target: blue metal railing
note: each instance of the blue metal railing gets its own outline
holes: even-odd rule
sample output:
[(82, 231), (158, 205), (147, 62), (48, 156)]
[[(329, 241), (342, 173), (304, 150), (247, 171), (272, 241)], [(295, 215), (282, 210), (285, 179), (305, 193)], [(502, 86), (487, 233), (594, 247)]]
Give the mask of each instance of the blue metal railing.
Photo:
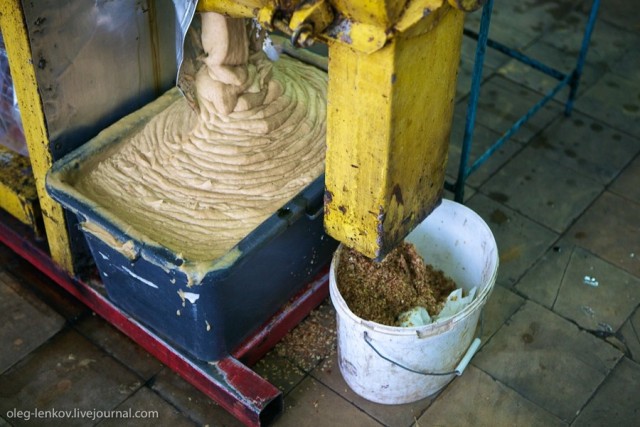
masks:
[[(499, 148), (564, 87), (569, 86), (569, 95), (565, 105), (565, 115), (570, 115), (574, 104), (583, 70), (590, 41), (600, 4), (600, 0), (593, 0), (581, 45), (575, 68), (568, 74), (563, 73), (543, 63), (504, 45), (488, 38), (490, 24), (493, 6), (493, 0), (488, 0), (483, 8), (479, 31), (478, 33), (465, 29), (464, 34), (469, 37), (474, 38), (477, 42), (471, 86), (467, 107), (464, 135), (457, 177), (455, 183), (445, 182), (445, 188), (453, 193), (456, 201), (462, 203), (464, 198), (464, 188), (467, 178), (475, 171)], [(493, 144), (469, 166), (469, 159), (474, 130), (485, 56), (487, 47), (492, 48), (506, 55), (558, 80), (558, 84), (524, 114)]]

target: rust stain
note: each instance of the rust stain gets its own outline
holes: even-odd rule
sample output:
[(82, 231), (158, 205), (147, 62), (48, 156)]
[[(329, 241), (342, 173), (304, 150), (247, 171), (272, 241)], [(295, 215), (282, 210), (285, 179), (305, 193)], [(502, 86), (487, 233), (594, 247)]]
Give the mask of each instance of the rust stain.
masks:
[(330, 191), (326, 190), (325, 189), (324, 197), (324, 201), (325, 205), (328, 204), (330, 204), (332, 201), (333, 195)]
[(574, 236), (577, 239), (583, 239), (587, 237), (587, 233), (583, 231), (579, 231), (575, 233)]
[(399, 205), (404, 205), (404, 201), (403, 199), (401, 187), (400, 188), (399, 184), (395, 184), (392, 191), (392, 197), (395, 197), (396, 200)]
[(522, 245), (518, 245), (509, 248), (501, 253), (499, 259), (500, 257), (500, 263), (506, 263), (515, 260), (521, 256), (522, 250)]
[(375, 255), (375, 259), (380, 262), (386, 253), (383, 249), (384, 245), (384, 238), (385, 234), (384, 229), (384, 222), (386, 217), (386, 213), (383, 206), (379, 206), (379, 212), (377, 218), (378, 222), (377, 223), (377, 230)]
[(410, 214), (404, 217), (401, 223), (403, 224), (401, 225), (406, 225), (408, 223), (412, 220), (414, 216), (413, 213), (410, 213)]
[(503, 211), (499, 209), (495, 209), (491, 214), (490, 217), (490, 221), (496, 224), (501, 225), (507, 222), (508, 222), (509, 218)]
[(509, 196), (503, 193), (499, 192), (490, 192), (488, 196), (493, 200), (494, 200), (498, 202), (503, 203), (507, 202), (509, 200)]

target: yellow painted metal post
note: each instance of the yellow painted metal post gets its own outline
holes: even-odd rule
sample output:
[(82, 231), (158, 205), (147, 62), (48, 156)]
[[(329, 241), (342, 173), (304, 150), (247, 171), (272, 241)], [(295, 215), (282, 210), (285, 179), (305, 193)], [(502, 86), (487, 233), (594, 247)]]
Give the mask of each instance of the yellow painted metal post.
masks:
[(380, 259), (394, 247), (439, 204), (442, 194), (463, 26), (463, 13), (445, 4), (415, 26), (391, 39), (384, 48), (369, 54), (357, 51), (342, 43), (331, 44), (329, 50), (329, 73), (327, 135), (325, 214), (325, 227), (330, 235), (367, 256)]
[(52, 257), (62, 268), (73, 274), (73, 261), (70, 248), (68, 235), (62, 207), (48, 196), (45, 187), (45, 177), (52, 164), (52, 158), (49, 148), (49, 141), (42, 104), (38, 89), (26, 25), (20, 0), (3, 0), (0, 4), (0, 25), (8, 55), (15, 91), (18, 99), (25, 136), (29, 152), (39, 200), (50, 251)]

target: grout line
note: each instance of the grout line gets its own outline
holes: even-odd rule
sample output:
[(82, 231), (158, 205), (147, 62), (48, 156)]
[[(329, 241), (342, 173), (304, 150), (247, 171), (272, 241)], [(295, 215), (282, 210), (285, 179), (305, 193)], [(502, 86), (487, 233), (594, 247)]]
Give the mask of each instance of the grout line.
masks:
[[(633, 321), (633, 317), (636, 311), (640, 310), (640, 308), (637, 307), (631, 314), (628, 319), (631, 328), (635, 336), (636, 340), (640, 343), (640, 336)], [(628, 346), (629, 354), (629, 355), (632, 360), (636, 360), (634, 357), (633, 351)]]
[[(335, 390), (331, 387), (312, 375), (308, 375), (308, 379), (311, 381), (314, 381), (319, 384), (330, 392), (334, 394), (339, 398), (349, 404), (349, 406), (356, 408), (357, 410), (361, 412), (369, 418), (373, 420), (380, 425), (387, 426), (386, 424), (362, 408), (358, 406), (355, 402), (351, 401)], [(302, 381), (296, 388), (301, 386)], [(284, 407), (286, 412), (286, 401)]]
[(564, 283), (566, 274), (573, 259), (575, 251), (575, 245), (571, 247), (571, 252), (568, 259), (562, 274), (559, 286), (558, 287), (555, 297), (551, 305), (550, 310), (554, 312), (556, 311), (554, 309), (562, 287)]
[[(140, 380), (141, 384), (144, 384), (157, 375), (157, 373), (153, 375), (149, 380), (145, 380), (141, 373), (139, 373), (135, 370), (123, 360), (118, 357), (112, 349), (114, 348), (112, 343), (108, 346), (102, 344), (92, 338), (88, 333), (84, 333), (81, 329), (79, 329), (77, 324), (68, 326), (73, 331), (88, 341), (91, 345), (95, 347), (101, 352), (133, 374), (137, 378)], [(117, 333), (133, 343), (137, 347), (141, 349), (146, 353), (147, 353), (140, 345), (125, 335), (119, 330), (101, 317), (95, 313), (95, 316), (100, 322), (105, 324), (109, 327), (114, 329)], [(150, 355), (154, 360), (159, 362), (158, 359)], [(162, 364), (162, 368), (166, 365)]]
[(490, 373), (477, 366), (474, 365), (475, 367), (501, 386), (509, 390), (519, 396), (520, 398), (546, 413), (552, 417), (562, 422), (568, 426), (572, 423), (566, 421), (559, 416), (549, 411), (549, 410), (525, 396), (515, 389), (491, 375)]
[(42, 348), (50, 343), (59, 336), (72, 330), (66, 323), (63, 327), (48, 338), (40, 343), (34, 348), (10, 365), (3, 371), (0, 372), (0, 378), (14, 369), (16, 369), (18, 365), (26, 361), (33, 354), (38, 351)]
[(586, 401), (574, 416), (570, 424), (571, 426), (588, 405), (592, 402), (595, 397), (603, 387), (604, 384), (611, 378), (612, 374), (622, 362), (626, 356), (623, 355), (603, 378), (601, 382), (598, 384), (589, 397)]

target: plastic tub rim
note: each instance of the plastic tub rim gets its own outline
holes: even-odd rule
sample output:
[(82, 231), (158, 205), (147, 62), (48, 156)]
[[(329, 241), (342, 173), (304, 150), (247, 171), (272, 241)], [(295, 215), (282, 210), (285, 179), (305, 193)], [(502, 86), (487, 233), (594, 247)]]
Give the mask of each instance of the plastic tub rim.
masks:
[[(81, 165), (93, 156), (118, 145), (120, 136), (133, 134), (144, 125), (146, 119), (167, 108), (182, 96), (176, 88), (172, 88), (156, 99), (104, 129), (84, 144), (56, 161), (46, 175), (45, 186), (48, 194), (66, 209), (78, 217), (79, 222), (85, 221), (95, 224), (122, 242), (132, 241), (137, 254), (144, 257), (157, 265), (176, 267), (197, 279), (203, 270), (224, 270), (228, 264), (229, 256), (238, 253), (233, 262), (241, 262), (247, 253), (263, 245), (287, 229), (290, 221), (296, 220), (305, 215), (308, 208), (305, 203), (306, 199), (315, 198), (315, 193), (321, 194), (324, 186), (324, 171), (279, 208), (287, 210), (291, 213), (289, 218), (280, 218), (277, 210), (257, 226), (220, 257), (200, 260), (187, 258), (158, 242), (152, 237), (127, 224), (125, 220), (77, 189), (69, 179)], [(259, 229), (263, 230), (257, 239), (254, 233)]]

